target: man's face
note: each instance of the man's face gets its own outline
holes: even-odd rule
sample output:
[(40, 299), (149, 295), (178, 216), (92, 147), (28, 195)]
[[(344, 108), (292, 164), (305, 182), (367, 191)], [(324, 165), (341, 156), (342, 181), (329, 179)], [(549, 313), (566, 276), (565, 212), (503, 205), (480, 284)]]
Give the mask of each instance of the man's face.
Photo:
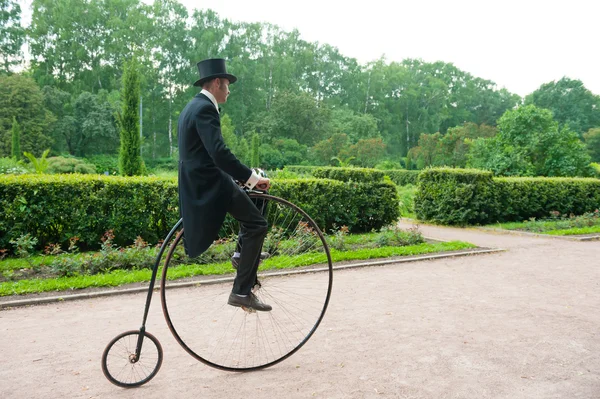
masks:
[(216, 97), (215, 98), (219, 104), (227, 102), (227, 98), (230, 93), (229, 90), (229, 80), (225, 78), (217, 78), (216, 80), (215, 91), (216, 92), (212, 94)]

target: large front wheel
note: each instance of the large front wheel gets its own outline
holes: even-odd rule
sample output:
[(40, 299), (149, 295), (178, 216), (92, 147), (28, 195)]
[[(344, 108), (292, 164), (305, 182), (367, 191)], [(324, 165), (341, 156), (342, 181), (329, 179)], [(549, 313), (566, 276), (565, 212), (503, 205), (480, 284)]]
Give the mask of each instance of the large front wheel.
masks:
[[(217, 241), (200, 257), (191, 259), (186, 256), (183, 245), (184, 235), (183, 227), (174, 235), (164, 259), (161, 289), (163, 311), (168, 325), (176, 339), (187, 352), (197, 359), (213, 367), (233, 371), (252, 370), (271, 366), (289, 357), (307, 342), (316, 330), (324, 315), (329, 301), (332, 285), (332, 262), (324, 236), (313, 220), (302, 210), (288, 201), (265, 194), (251, 193), (250, 197), (263, 214), (268, 223), (268, 232), (262, 248), (264, 257), (259, 266), (257, 280), (253, 292), (264, 302), (273, 306), (270, 312), (254, 312), (227, 304), (235, 275), (231, 260), (232, 255), (240, 250), (238, 239), (239, 227), (237, 221), (228, 217)], [(169, 280), (193, 268), (205, 276), (194, 288), (169, 290)]]

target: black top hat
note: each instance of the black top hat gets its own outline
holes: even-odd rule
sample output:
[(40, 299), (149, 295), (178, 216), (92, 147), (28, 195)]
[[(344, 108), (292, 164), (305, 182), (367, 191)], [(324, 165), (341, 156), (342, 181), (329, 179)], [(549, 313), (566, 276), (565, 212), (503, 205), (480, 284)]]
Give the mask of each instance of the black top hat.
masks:
[(231, 84), (237, 81), (237, 78), (233, 75), (227, 73), (225, 63), (225, 59), (218, 59), (207, 59), (199, 62), (197, 65), (199, 71), (200, 79), (195, 82), (193, 86), (202, 86), (203, 83), (209, 80), (216, 78), (227, 78)]

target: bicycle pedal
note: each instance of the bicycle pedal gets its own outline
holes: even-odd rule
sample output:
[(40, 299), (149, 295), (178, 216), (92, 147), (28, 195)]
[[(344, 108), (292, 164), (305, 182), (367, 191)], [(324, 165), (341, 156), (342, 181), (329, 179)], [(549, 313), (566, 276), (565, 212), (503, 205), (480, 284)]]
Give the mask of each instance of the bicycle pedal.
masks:
[(246, 307), (242, 306), (241, 309), (250, 314), (255, 313), (256, 313), (256, 310), (253, 308)]

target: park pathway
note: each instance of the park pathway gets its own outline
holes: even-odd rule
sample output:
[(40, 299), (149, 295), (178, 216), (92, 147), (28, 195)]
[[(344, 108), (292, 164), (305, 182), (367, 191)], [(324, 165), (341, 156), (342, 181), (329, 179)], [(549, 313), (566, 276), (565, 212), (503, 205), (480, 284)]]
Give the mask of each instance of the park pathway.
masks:
[[(164, 323), (158, 295), (154, 298), (147, 327), (162, 343), (165, 356), (161, 370), (155, 378), (143, 387), (127, 390), (113, 386), (103, 376), (100, 367), (100, 356), (106, 344), (118, 333), (139, 327), (145, 299), (144, 293), (74, 301), (0, 311), (0, 398), (230, 398), (234, 399), (277, 398), (472, 398), (543, 399), (600, 398), (600, 241), (576, 242), (568, 240), (499, 234), (472, 229), (420, 226), (425, 236), (445, 240), (459, 239), (485, 247), (504, 248), (505, 252), (335, 271), (331, 303), (323, 322), (311, 340), (295, 355), (272, 368), (250, 373), (231, 373), (212, 369), (194, 360), (175, 341)], [(180, 289), (182, 299), (187, 289)]]

